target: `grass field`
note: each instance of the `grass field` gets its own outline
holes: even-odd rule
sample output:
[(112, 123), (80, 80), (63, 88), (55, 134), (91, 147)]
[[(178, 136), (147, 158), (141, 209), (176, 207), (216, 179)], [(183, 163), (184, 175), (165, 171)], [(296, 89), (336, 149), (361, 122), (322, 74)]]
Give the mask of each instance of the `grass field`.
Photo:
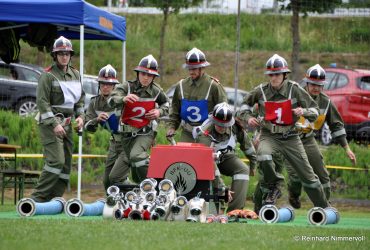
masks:
[[(92, 217), (68, 218), (65, 214), (50, 216), (36, 216), (29, 218), (18, 218), (13, 205), (0, 206), (0, 249), (368, 249), (370, 234), (370, 220), (368, 212), (360, 211), (350, 211), (346, 210), (342, 212), (339, 224), (322, 226), (318, 227), (309, 225), (306, 218), (308, 207), (296, 211), (296, 218), (293, 222), (276, 224), (262, 224), (259, 220), (255, 221), (250, 220), (246, 223), (210, 224), (179, 222), (145, 221), (119, 221), (105, 220), (100, 217)], [(353, 237), (351, 241), (346, 237)]]

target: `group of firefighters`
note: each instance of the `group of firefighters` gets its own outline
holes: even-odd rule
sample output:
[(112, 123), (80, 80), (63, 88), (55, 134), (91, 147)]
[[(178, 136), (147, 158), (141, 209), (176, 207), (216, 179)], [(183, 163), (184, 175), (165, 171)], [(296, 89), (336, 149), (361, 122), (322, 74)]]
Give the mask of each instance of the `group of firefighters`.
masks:
[[(330, 191), (330, 178), (314, 136), (326, 121), (334, 138), (344, 148), (347, 155), (355, 165), (356, 159), (348, 144), (342, 119), (335, 106), (322, 91), (325, 83), (325, 70), (318, 64), (308, 69), (303, 87), (287, 78), (290, 72), (286, 60), (276, 54), (267, 60), (265, 74), (269, 76), (269, 81), (258, 85), (246, 95), (238, 112), (234, 115), (227, 103), (227, 96), (220, 81), (204, 72), (210, 64), (201, 50), (193, 48), (186, 54), (184, 67), (188, 70), (189, 76), (177, 82), (171, 106), (168, 98), (160, 86), (153, 81), (158, 75), (158, 63), (152, 55), (145, 56), (134, 69), (136, 76), (136, 80), (119, 83), (116, 70), (109, 64), (102, 68), (98, 73), (99, 94), (91, 99), (88, 109), (84, 113), (84, 97), (79, 72), (69, 64), (74, 53), (71, 41), (61, 36), (55, 41), (51, 54), (55, 63), (40, 76), (37, 91), (38, 121), (45, 162), (41, 176), (31, 198), (38, 202), (44, 202), (63, 195), (70, 177), (72, 153), (72, 127), (71, 120), (75, 118), (77, 129), (84, 129), (89, 132), (95, 132), (100, 125), (109, 131), (111, 136), (103, 181), (105, 190), (113, 184), (130, 183), (129, 176), (131, 172), (132, 181), (139, 183), (146, 178), (149, 161), (149, 151), (155, 141), (159, 117), (168, 116), (166, 137), (172, 137), (181, 128), (180, 142), (198, 142), (213, 147), (219, 156), (215, 169), (215, 177), (219, 187), (224, 185), (220, 175), (230, 176), (232, 180), (230, 195), (227, 211), (242, 209), (245, 205), (249, 180), (249, 176), (254, 176), (257, 169), (259, 178), (254, 194), (255, 212), (257, 213), (264, 204), (274, 204), (281, 195), (281, 187), (284, 182), (282, 170), (286, 166), (289, 176), (288, 190), (290, 204), (295, 208), (299, 208), (301, 189), (303, 187), (314, 206), (324, 208), (329, 206)], [(249, 160), (249, 165), (245, 164), (236, 154), (237, 142), (244, 154)], [(247, 133), (247, 128), (252, 128), (256, 130), (253, 144)]]

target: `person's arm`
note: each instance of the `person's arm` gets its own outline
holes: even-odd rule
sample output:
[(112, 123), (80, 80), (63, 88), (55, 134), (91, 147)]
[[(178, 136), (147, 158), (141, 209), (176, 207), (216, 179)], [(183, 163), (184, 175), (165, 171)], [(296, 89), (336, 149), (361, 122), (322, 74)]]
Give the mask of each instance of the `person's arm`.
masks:
[(255, 149), (247, 133), (241, 126), (235, 125), (236, 126), (237, 136), (237, 140), (240, 144), (240, 148), (245, 156), (249, 159), (250, 171), (250, 175), (254, 177), (256, 166), (257, 168), (257, 157)]
[(36, 102), (40, 114), (40, 118), (39, 122), (44, 124), (46, 125), (50, 125), (54, 128), (59, 124), (58, 120), (54, 118), (54, 113), (53, 113), (50, 101), (51, 91), (51, 89), (53, 78), (50, 74), (46, 73), (43, 73), (40, 77), (38, 81), (37, 90), (36, 97), (37, 95)]
[[(82, 87), (82, 82), (81, 84), (81, 96), (79, 100), (74, 106), (74, 110), (78, 129), (81, 129), (83, 126), (85, 118), (84, 107), (85, 95), (84, 91)], [(79, 76), (79, 72), (77, 70), (77, 72)]]
[(301, 87), (297, 84), (296, 83), (294, 87), (293, 85), (293, 90), (295, 93), (294, 97), (295, 96), (297, 100), (297, 108), (293, 109), (294, 114), (298, 117), (302, 116), (308, 120), (308, 121), (313, 122), (318, 118), (319, 113), (319, 109), (318, 105), (306, 91)]
[(158, 103), (159, 107), (158, 109), (160, 113), (160, 117), (165, 116), (169, 114), (170, 103), (169, 99), (162, 89), (160, 89), (160, 93), (156, 101)]
[(334, 103), (330, 102), (328, 111), (326, 117), (326, 121), (328, 125), (331, 132), (332, 138), (342, 146), (346, 153), (348, 158), (350, 159), (353, 165), (356, 165), (356, 157), (355, 155), (350, 148), (348, 142), (346, 138), (346, 133), (343, 120), (336, 107)]
[(222, 85), (217, 81), (213, 81), (213, 83), (211, 87), (211, 95), (214, 99), (213, 100), (214, 105), (218, 104), (219, 103), (226, 102), (227, 104), (227, 95)]
[(84, 126), (87, 131), (92, 133), (96, 132), (99, 123), (98, 122), (97, 116), (98, 117), (95, 111), (95, 103), (96, 99), (93, 97), (90, 102), (88, 108), (86, 112), (85, 119), (85, 126)]
[(258, 103), (259, 98), (261, 94), (260, 88), (256, 87), (245, 96), (241, 105), (240, 109), (236, 114), (236, 119), (242, 123), (246, 123), (250, 126), (253, 127), (257, 127), (259, 126), (259, 122), (255, 116), (254, 109), (253, 110), (254, 105)]
[(162, 116), (168, 115), (169, 109), (169, 99), (160, 87), (154, 87), (154, 90), (157, 90), (158, 95), (156, 99), (156, 107), (145, 114), (145, 117), (150, 120), (154, 120), (157, 119)]
[(170, 110), (169, 111), (169, 120), (166, 124), (167, 128), (173, 130), (173, 131), (177, 130), (180, 125), (181, 121), (180, 115), (181, 103), (181, 98), (179, 82), (176, 86), (173, 97)]
[(128, 82), (126, 82), (121, 84), (116, 85), (114, 90), (111, 93), (107, 101), (109, 106), (122, 109), (122, 105), (124, 104), (124, 96), (125, 98), (128, 92)]

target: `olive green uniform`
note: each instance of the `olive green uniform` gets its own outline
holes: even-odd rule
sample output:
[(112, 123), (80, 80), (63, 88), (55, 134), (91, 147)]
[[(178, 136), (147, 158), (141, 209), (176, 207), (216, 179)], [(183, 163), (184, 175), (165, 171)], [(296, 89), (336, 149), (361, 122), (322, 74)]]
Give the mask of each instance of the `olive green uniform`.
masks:
[[(190, 76), (181, 80), (177, 83), (172, 100), (169, 120), (167, 123), (168, 128), (172, 128), (176, 130), (181, 126), (182, 130), (180, 141), (183, 142), (192, 142), (201, 143), (210, 147), (211, 142), (210, 138), (202, 134), (197, 137), (197, 139), (194, 139), (192, 133), (194, 127), (201, 125), (202, 122), (196, 123), (189, 123), (182, 120), (180, 115), (181, 109), (181, 102), (182, 98), (189, 100), (202, 100), (206, 98), (208, 107), (208, 113), (211, 113), (216, 105), (223, 102), (227, 102), (227, 98), (226, 93), (222, 86), (217, 79), (205, 73), (194, 81)], [(222, 179), (220, 177), (220, 172), (216, 168), (215, 173), (216, 178), (213, 184), (220, 189), (225, 186)]]
[[(121, 142), (121, 137), (118, 131), (115, 132), (111, 131), (111, 136), (108, 153), (105, 165), (105, 171), (103, 179), (104, 187), (106, 191), (110, 186), (115, 184), (122, 183), (127, 179), (129, 173), (129, 169), (125, 167), (124, 163), (127, 162), (127, 157), (126, 153), (123, 148), (123, 144)], [(115, 115), (119, 118), (121, 114), (121, 110), (117, 111), (117, 110), (108, 105), (106, 97), (100, 95), (91, 98), (91, 101), (88, 108), (86, 112), (86, 118), (85, 129), (90, 132), (95, 132), (100, 123), (97, 119), (100, 113), (104, 112), (110, 115)]]
[[(123, 124), (121, 128), (122, 133), (120, 133), (121, 138), (121, 142), (128, 158), (123, 163), (125, 171), (129, 170), (131, 164), (132, 177), (135, 182), (140, 182), (146, 178), (149, 161), (149, 156), (148, 151), (154, 143), (156, 126), (157, 122), (152, 120), (148, 125), (142, 128), (136, 128), (132, 126)], [(140, 82), (138, 80), (134, 81), (130, 81), (117, 85), (113, 92), (111, 94), (108, 100), (108, 104), (113, 107), (119, 109), (123, 109), (124, 105), (123, 98), (129, 94), (134, 94), (141, 98), (154, 98), (160, 112), (160, 117), (168, 115), (169, 109), (169, 100), (168, 98), (160, 86), (153, 82), (149, 86), (145, 87), (141, 86)]]
[[(326, 94), (321, 93), (316, 96), (311, 95), (311, 96), (319, 106), (320, 112), (319, 119), (313, 124), (300, 135), (301, 139), (308, 157), (308, 159), (315, 173), (318, 177), (324, 189), (327, 200), (330, 198), (330, 179), (329, 174), (325, 166), (321, 152), (315, 139), (315, 131), (319, 130), (326, 121), (332, 133), (333, 139), (338, 141), (341, 146), (344, 147), (349, 144), (346, 139), (346, 133), (343, 121), (337, 109)], [(289, 180), (288, 189), (294, 197), (299, 197), (301, 193), (301, 183), (294, 169), (287, 163), (287, 168), (289, 175)]]
[(204, 135), (200, 135), (196, 140), (193, 138), (192, 133), (193, 127), (201, 125), (202, 122), (198, 123), (186, 123), (182, 120), (180, 116), (182, 95), (181, 94), (180, 83), (182, 81), (183, 97), (188, 100), (201, 100), (207, 97), (207, 93), (209, 92), (207, 100), (208, 102), (208, 113), (212, 112), (215, 105), (219, 104), (217, 103), (227, 102), (227, 98), (226, 93), (221, 84), (214, 78), (205, 73), (198, 79), (194, 80), (190, 77), (184, 79), (177, 83), (173, 97), (170, 111), (169, 120), (167, 123), (168, 128), (174, 128), (176, 131), (180, 126), (182, 127), (181, 142), (199, 142), (209, 146), (210, 144), (210, 139)]
[[(309, 197), (315, 206), (324, 208), (328, 206), (322, 186), (309, 163), (302, 143), (298, 135), (294, 130), (294, 125), (285, 126), (275, 125), (268, 121), (261, 120), (261, 132), (260, 143), (257, 152), (257, 159), (259, 163), (260, 187), (263, 193), (267, 193), (276, 188), (277, 186), (284, 178), (275, 166), (274, 159), (276, 154), (282, 154), (290, 163), (297, 173)], [(303, 116), (307, 119), (312, 122), (318, 117), (318, 106), (303, 88), (301, 88), (296, 82), (285, 80), (279, 90), (273, 89), (270, 83), (264, 83), (252, 90), (244, 99), (239, 115), (242, 120), (248, 121), (252, 116), (252, 107), (258, 102), (258, 115), (260, 119), (265, 118), (265, 102), (268, 101), (276, 102), (290, 99), (293, 109), (299, 107), (303, 108)], [(293, 115), (294, 122), (298, 121), (299, 117)]]
[[(243, 209), (245, 205), (248, 188), (250, 169), (255, 169), (257, 162), (256, 153), (250, 139), (245, 131), (238, 125), (234, 124), (231, 128), (227, 128), (226, 134), (219, 134), (213, 124), (209, 131), (210, 135), (218, 142), (213, 146), (217, 152), (221, 152), (217, 166), (220, 171), (223, 175), (232, 177), (231, 191), (234, 191), (233, 200), (229, 202), (227, 211), (231, 211), (237, 209)], [(243, 152), (250, 162), (250, 168), (237, 156), (235, 152), (237, 142), (240, 142), (240, 148)]]
[[(84, 118), (84, 95), (80, 78), (79, 72), (69, 65), (66, 72), (58, 68), (56, 64), (53, 64), (48, 72), (42, 74), (38, 82), (37, 93), (37, 105), (39, 112), (36, 118), (38, 121), (45, 162), (41, 176), (32, 197), (35, 201), (42, 202), (50, 201), (53, 197), (62, 197), (69, 181), (71, 168), (72, 154), (73, 147), (72, 142), (72, 127), (69, 121), (74, 116)], [(58, 124), (62, 125), (66, 133), (64, 138), (57, 137), (53, 130)], [(71, 98), (64, 86), (72, 86), (72, 92), (77, 86), (80, 93), (74, 93), (74, 95), (80, 95), (79, 99)]]

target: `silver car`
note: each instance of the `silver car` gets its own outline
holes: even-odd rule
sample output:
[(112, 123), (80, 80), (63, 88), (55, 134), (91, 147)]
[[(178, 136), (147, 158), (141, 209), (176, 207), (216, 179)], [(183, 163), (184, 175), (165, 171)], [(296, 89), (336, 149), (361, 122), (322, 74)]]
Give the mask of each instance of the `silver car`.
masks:
[[(35, 65), (16, 63), (7, 64), (0, 60), (0, 108), (13, 110), (21, 116), (26, 116), (34, 114), (37, 112), (36, 101), (36, 92), (38, 80), (44, 70), (42, 67)], [(85, 111), (90, 103), (90, 98), (98, 94), (98, 84), (96, 76), (88, 75), (84, 75), (83, 89), (86, 95), (85, 98)]]

